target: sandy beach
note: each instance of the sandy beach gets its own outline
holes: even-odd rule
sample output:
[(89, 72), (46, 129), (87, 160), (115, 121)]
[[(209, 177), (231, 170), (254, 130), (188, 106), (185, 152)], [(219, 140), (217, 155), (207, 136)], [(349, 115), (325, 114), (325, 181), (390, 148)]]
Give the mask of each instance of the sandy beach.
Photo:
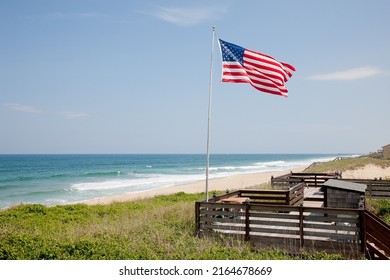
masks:
[(373, 179), (378, 178), (376, 179), (383, 178), (381, 179), (390, 178), (390, 167), (384, 168), (371, 164), (367, 165), (363, 168), (356, 169), (354, 170), (350, 170), (342, 172), (342, 176), (343, 178), (362, 179)]
[[(209, 192), (221, 190), (229, 190), (229, 191), (246, 188), (254, 187), (265, 183), (270, 182), (271, 176), (278, 176), (291, 172), (302, 172), (306, 167), (301, 167), (291, 170), (275, 171), (267, 172), (244, 174), (238, 174), (226, 177), (210, 179), (209, 182)], [(94, 199), (84, 202), (86, 205), (109, 204), (116, 202), (132, 201), (154, 197), (154, 196), (171, 194), (180, 192), (191, 193), (200, 193), (205, 192), (205, 180), (183, 185), (172, 186), (148, 191), (130, 193), (119, 195)]]
[[(234, 190), (254, 187), (269, 182), (272, 176), (279, 176), (291, 172), (302, 172), (306, 167), (301, 167), (293, 170), (288, 170), (267, 172), (248, 174), (238, 174), (227, 177), (211, 179), (209, 181), (209, 192), (215, 191)], [(150, 198), (155, 196), (171, 194), (180, 192), (191, 193), (200, 193), (205, 191), (205, 180), (183, 185), (173, 186), (146, 191), (130, 193), (107, 197), (99, 198), (83, 202), (88, 205), (109, 204), (119, 202), (131, 201)], [(390, 178), (390, 167), (386, 168), (382, 168), (374, 165), (368, 165), (363, 168), (345, 171), (341, 174), (343, 178), (363, 179), (386, 178)]]

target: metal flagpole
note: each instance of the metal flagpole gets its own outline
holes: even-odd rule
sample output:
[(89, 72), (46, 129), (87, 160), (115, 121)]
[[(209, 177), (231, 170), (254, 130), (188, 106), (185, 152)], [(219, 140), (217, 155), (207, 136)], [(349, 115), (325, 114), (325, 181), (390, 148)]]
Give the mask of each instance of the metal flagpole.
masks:
[(209, 172), (209, 167), (210, 147), (210, 130), (211, 110), (211, 105), (212, 85), (212, 72), (214, 47), (215, 35), (215, 26), (212, 26), (212, 46), (211, 51), (210, 72), (209, 92), (208, 111), (208, 120), (207, 141), (207, 147), (206, 168), (206, 202), (208, 202), (209, 198), (208, 192)]

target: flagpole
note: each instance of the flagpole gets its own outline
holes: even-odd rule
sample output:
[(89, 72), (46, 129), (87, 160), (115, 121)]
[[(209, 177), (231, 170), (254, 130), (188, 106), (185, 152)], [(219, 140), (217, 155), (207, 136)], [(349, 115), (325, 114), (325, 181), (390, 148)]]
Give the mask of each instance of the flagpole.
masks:
[(208, 202), (209, 198), (208, 192), (209, 182), (209, 168), (210, 148), (210, 134), (211, 114), (211, 104), (212, 86), (212, 82), (213, 74), (212, 76), (213, 56), (214, 51), (215, 31), (215, 26), (212, 26), (212, 45), (211, 50), (210, 71), (210, 75), (209, 90), (208, 111), (208, 119), (207, 140), (207, 146), (206, 167), (206, 202)]

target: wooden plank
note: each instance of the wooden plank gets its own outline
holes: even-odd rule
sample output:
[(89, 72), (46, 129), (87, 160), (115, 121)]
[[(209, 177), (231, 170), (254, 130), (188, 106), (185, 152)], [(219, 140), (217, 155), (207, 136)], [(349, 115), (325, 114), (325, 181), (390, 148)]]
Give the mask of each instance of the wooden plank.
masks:
[(210, 211), (224, 209), (230, 209), (241, 210), (245, 208), (245, 206), (241, 204), (227, 204), (223, 203), (223, 204), (218, 203), (218, 204), (211, 205), (208, 207), (204, 207), (200, 208), (200, 211)]
[(331, 215), (333, 214), (342, 215), (340, 214), (347, 215), (354, 215), (358, 216), (359, 214), (362, 210), (353, 209), (347, 208), (324, 208), (308, 207), (304, 207), (304, 211), (307, 212), (321, 214), (327, 214)]
[(390, 191), (390, 186), (371, 186), (373, 185), (367, 187), (367, 191)]
[(304, 232), (303, 228), (304, 230), (303, 219), (303, 207), (300, 207), (299, 210), (299, 225), (300, 237), (300, 241), (301, 247), (303, 246), (304, 242)]
[(382, 250), (388, 255), (390, 256), (390, 244), (385, 242), (382, 240), (377, 238), (377, 236), (375, 236), (369, 233), (366, 234), (367, 242), (368, 243), (372, 243), (376, 245), (376, 247)]
[(243, 216), (246, 214), (243, 212), (237, 211), (219, 210), (211, 211), (213, 210), (200, 210), (200, 216), (220, 216), (218, 215), (225, 216), (223, 215), (232, 216)]
[(302, 204), (304, 200), (303, 196), (299, 197), (300, 196), (297, 196), (295, 197), (289, 201), (289, 204), (292, 205), (298, 204)]
[(385, 222), (378, 217), (372, 213), (368, 211), (364, 211), (365, 217), (366, 218), (368, 223), (373, 224), (378, 224), (382, 227), (388, 229), (386, 230), (390, 231), (390, 225)]
[(298, 198), (304, 198), (304, 192), (302, 191), (303, 192), (296, 193), (292, 193), (289, 197), (289, 199), (290, 201), (295, 199)]
[(277, 226), (294, 227), (299, 227), (299, 222), (298, 220), (290, 222), (282, 221), (277, 221), (271, 220), (273, 221), (267, 220), (250, 220), (250, 225), (260, 225)]
[(304, 222), (334, 222), (339, 223), (337, 222), (352, 223), (350, 224), (355, 223), (355, 224), (359, 222), (359, 219), (355, 217), (351, 218), (340, 217), (330, 216), (316, 216), (312, 215), (314, 216), (304, 216)]
[(314, 197), (307, 197), (303, 200), (306, 201), (311, 201), (320, 202), (324, 202), (324, 196), (318, 196)]
[[(200, 209), (207, 209), (222, 208), (226, 208), (227, 204), (226, 203), (218, 202), (201, 202), (200, 205)], [(239, 208), (244, 206), (240, 204), (229, 204), (229, 208), (235, 207)]]
[(371, 196), (377, 196), (390, 197), (390, 191), (381, 191), (375, 190), (377, 191), (366, 191), (366, 195)]
[(274, 206), (256, 205), (250, 205), (250, 211), (269, 212), (284, 212), (297, 211), (297, 207), (289, 206)]
[(250, 224), (249, 226), (250, 221), (249, 204), (244, 205), (246, 206), (245, 213), (245, 240), (248, 241), (250, 237)]
[(245, 229), (245, 224), (241, 223), (242, 224), (236, 223), (230, 223), (232, 224), (226, 223), (221, 223), (213, 222), (211, 223), (202, 223), (201, 222), (200, 227), (204, 229), (211, 228), (215, 229), (216, 228), (226, 229), (227, 228), (234, 230), (241, 230)]
[(246, 194), (250, 194), (267, 193), (276, 193), (285, 192), (285, 190), (271, 190), (267, 189), (255, 190), (248, 189), (246, 190), (242, 190), (240, 191), (240, 195)]
[(258, 218), (275, 219), (290, 219), (292, 220), (300, 218), (298, 214), (294, 214), (276, 213), (258, 212), (250, 212), (250, 216), (254, 218)]
[(360, 231), (360, 227), (356, 226), (356, 224), (349, 226), (341, 224), (341, 225), (336, 223), (336, 224), (329, 224), (308, 223), (304, 223), (304, 228), (307, 229), (321, 229), (326, 230), (345, 231), (353, 231), (358, 232)]
[(198, 236), (200, 231), (200, 209), (199, 204), (200, 204), (199, 202), (195, 202), (195, 235)]
[(285, 190), (249, 190), (247, 191), (241, 191), (240, 194), (241, 197), (253, 196), (262, 195), (284, 195), (289, 191)]
[(366, 256), (368, 259), (377, 260), (389, 260), (389, 258), (380, 250), (371, 244), (367, 244), (367, 248)]
[(239, 196), (240, 192), (241, 191), (233, 191), (235, 192), (231, 192), (224, 194), (214, 197), (209, 198), (209, 202), (203, 202), (206, 203), (213, 203), (224, 198), (235, 196)]
[(370, 186), (390, 186), (390, 180), (376, 179), (359, 179), (345, 178), (341, 178), (338, 180), (346, 181), (350, 181), (358, 183), (362, 183), (367, 185)]
[(226, 198), (220, 200), (224, 203), (231, 204), (242, 204), (248, 202), (249, 202), (249, 198), (245, 197), (230, 197)]
[(390, 244), (388, 243), (379, 236), (376, 236), (369, 233), (366, 233), (367, 243), (373, 243), (379, 248), (385, 252), (386, 254), (390, 256)]
[(317, 237), (328, 238), (334, 240), (343, 240), (347, 241), (354, 240), (360, 240), (359, 235), (356, 235), (356, 231), (351, 233), (339, 231), (340, 232), (335, 232), (315, 231), (309, 231), (304, 229), (304, 238), (308, 237), (309, 236), (313, 236)]
[(251, 234), (258, 233), (268, 233), (272, 234), (269, 236), (284, 235), (288, 236), (292, 235), (295, 236), (299, 236), (299, 230), (294, 230), (286, 228), (277, 228), (259, 227), (251, 227), (250, 230)]
[(262, 195), (252, 196), (248, 195), (242, 197), (248, 198), (252, 201), (253, 200), (266, 200), (270, 199), (275, 200), (286, 200), (286, 194), (278, 195), (268, 194), (270, 195), (264, 194), (260, 194)]
[(222, 225), (216, 224), (205, 224), (202, 227), (205, 229), (207, 229), (224, 230), (237, 231), (237, 234), (241, 234), (245, 233), (245, 226), (240, 226), (242, 227), (231, 225), (233, 226), (228, 225), (220, 224)]
[(234, 219), (220, 218), (211, 218), (205, 217), (200, 220), (200, 222), (211, 223), (233, 223), (237, 224), (240, 223), (244, 224), (245, 220), (244, 219), (232, 218)]
[(390, 244), (390, 233), (387, 228), (383, 227), (378, 224), (374, 224), (373, 222), (368, 219), (366, 219), (366, 232), (374, 236), (378, 239), (382, 240), (383, 243)]

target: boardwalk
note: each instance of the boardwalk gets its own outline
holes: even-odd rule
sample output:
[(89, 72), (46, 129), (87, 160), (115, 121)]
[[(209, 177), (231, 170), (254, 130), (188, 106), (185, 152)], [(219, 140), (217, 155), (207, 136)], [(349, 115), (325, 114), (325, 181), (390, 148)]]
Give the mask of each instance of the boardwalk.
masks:
[(323, 192), (321, 192), (319, 187), (314, 187), (310, 188), (306, 187), (304, 190), (304, 198), (303, 206), (308, 207), (323, 207), (324, 205), (324, 199)]

